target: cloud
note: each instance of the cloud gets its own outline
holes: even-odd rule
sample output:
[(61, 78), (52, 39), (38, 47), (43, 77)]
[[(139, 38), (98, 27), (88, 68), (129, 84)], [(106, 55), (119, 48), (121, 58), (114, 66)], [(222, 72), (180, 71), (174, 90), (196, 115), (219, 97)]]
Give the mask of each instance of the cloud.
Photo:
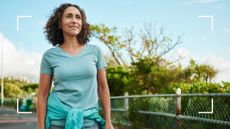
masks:
[(191, 59), (193, 59), (199, 64), (207, 64), (213, 66), (218, 72), (215, 78), (214, 79), (215, 82), (227, 81), (230, 82), (230, 60), (228, 60), (220, 56), (214, 55), (216, 54), (211, 54), (211, 53), (204, 57), (196, 55), (195, 53), (191, 53), (188, 49), (184, 48), (178, 48), (175, 53), (177, 56), (175, 57), (183, 57), (183, 60), (180, 61), (180, 64), (182, 64), (182, 66), (188, 66)]
[(227, 60), (219, 56), (213, 54), (209, 54), (203, 61), (204, 63), (212, 65), (212, 66), (218, 70), (217, 76), (216, 76), (214, 80), (215, 82), (226, 81), (230, 82), (230, 60)]
[[(30, 53), (23, 50), (21, 50), (15, 47), (15, 45), (5, 37), (2, 37), (2, 36), (1, 32), (0, 34), (2, 38), (0, 47), (2, 47), (2, 40), (3, 42), (3, 62), (2, 59), (0, 63), (4, 62), (3, 63), (3, 72), (5, 77), (7, 76), (11, 76), (19, 78), (26, 78), (30, 80), (31, 81), (35, 81), (37, 82), (38, 80), (40, 65), (42, 54), (38, 53)], [(0, 50), (2, 50), (1, 48)]]
[(175, 61), (175, 60), (177, 61), (179, 58), (179, 62), (176, 63), (178, 63), (182, 65), (183, 66), (187, 66), (189, 65), (189, 61), (192, 59), (194, 59), (194, 58), (188, 49), (184, 48), (177, 48), (173, 53), (169, 54), (170, 55), (165, 58), (171, 61)]
[(177, 51), (176, 51), (179, 56), (186, 57), (190, 55), (190, 53), (188, 49), (184, 48), (178, 48)]

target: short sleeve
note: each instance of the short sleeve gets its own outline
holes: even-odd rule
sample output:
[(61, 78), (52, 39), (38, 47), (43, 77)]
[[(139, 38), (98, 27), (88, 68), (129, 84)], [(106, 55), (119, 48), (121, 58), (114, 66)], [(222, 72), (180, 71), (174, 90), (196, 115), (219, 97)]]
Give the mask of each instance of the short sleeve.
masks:
[(48, 60), (47, 54), (45, 53), (42, 57), (40, 68), (40, 74), (47, 74), (52, 75), (52, 69), (50, 64)]
[(103, 68), (107, 67), (107, 65), (104, 58), (102, 51), (99, 47), (98, 49), (98, 56), (97, 69), (100, 70), (98, 69), (103, 69)]

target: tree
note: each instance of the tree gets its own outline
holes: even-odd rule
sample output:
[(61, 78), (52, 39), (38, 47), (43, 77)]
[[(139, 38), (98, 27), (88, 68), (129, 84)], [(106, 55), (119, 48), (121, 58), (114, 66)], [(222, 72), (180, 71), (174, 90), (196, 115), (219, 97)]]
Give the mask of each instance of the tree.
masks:
[(115, 34), (117, 29), (118, 28), (112, 27), (114, 28), (110, 28), (106, 27), (103, 23), (102, 25), (92, 25), (90, 26), (91, 34), (97, 39), (98, 39), (104, 43), (109, 49), (112, 54), (112, 56), (115, 60), (118, 65), (125, 65), (125, 61), (122, 59), (121, 54), (119, 51), (123, 46), (122, 42), (120, 40), (120, 36), (119, 36)]
[(201, 80), (205, 81), (207, 83), (209, 79), (210, 84), (211, 82), (211, 81), (215, 76), (217, 74), (217, 70), (212, 67), (212, 66), (204, 64), (200, 65), (197, 67), (197, 73), (201, 74), (199, 75)]
[(181, 38), (180, 36), (174, 41), (171, 37), (166, 34), (165, 35), (165, 31), (163, 27), (161, 27), (159, 32), (158, 33), (157, 28), (152, 26), (152, 24), (147, 24), (138, 32), (140, 32), (139, 34), (135, 34), (133, 28), (129, 29), (126, 30), (125, 39), (124, 37), (125, 48), (129, 55), (132, 62), (136, 62), (141, 59), (148, 58), (162, 58), (171, 51), (180, 43), (181, 43)]
[(140, 59), (138, 62), (132, 63), (131, 73), (133, 80), (129, 84), (127, 87), (127, 92), (128, 90), (130, 94), (141, 94), (160, 93), (163, 89), (167, 88), (170, 83), (174, 78), (174, 76), (171, 76), (173, 71), (172, 69), (171, 71), (169, 66), (168, 68), (167, 61), (160, 58), (143, 58), (145, 59)]
[[(113, 69), (109, 68), (108, 75), (108, 80), (110, 87), (111, 91), (115, 90), (119, 93), (123, 93), (127, 91), (134, 94), (150, 93), (155, 93), (167, 86), (171, 79), (170, 74), (168, 67), (170, 62), (162, 58), (177, 46), (181, 41), (180, 37), (175, 41), (169, 36), (165, 34), (163, 27), (159, 31), (150, 24), (146, 25), (140, 30), (138, 34), (135, 34), (132, 28), (126, 30), (124, 36), (119, 36), (116, 32), (118, 28), (110, 28), (103, 25), (92, 25), (90, 27), (93, 37), (101, 41), (108, 47), (111, 52), (113, 57), (119, 66), (131, 70), (124, 75), (123, 71), (119, 71), (119, 69)], [(127, 81), (124, 81), (124, 77), (126, 77)], [(125, 76), (130, 74), (130, 77)], [(121, 55), (125, 53), (125, 56)], [(131, 62), (128, 62), (129, 58)], [(129, 63), (132, 65), (126, 65)]]
[[(125, 34), (123, 35), (125, 36), (120, 36), (116, 33), (117, 29), (118, 28), (109, 28), (102, 24), (103, 25), (91, 25), (90, 27), (93, 37), (101, 41), (108, 47), (111, 52), (113, 57), (119, 65), (125, 65), (125, 66), (130, 62), (127, 62), (127, 60), (131, 59), (131, 62), (136, 62), (140, 59), (149, 58), (162, 58), (173, 49), (180, 43), (181, 43), (181, 37), (178, 37), (175, 41), (169, 36), (165, 34), (163, 27), (160, 30), (160, 32), (155, 31), (158, 30), (151, 25), (152, 24), (145, 25), (143, 29), (138, 32), (140, 32), (139, 34), (135, 34), (133, 29), (127, 29)], [(125, 52), (126, 56), (122, 56)], [(128, 57), (129, 59), (126, 58)]]

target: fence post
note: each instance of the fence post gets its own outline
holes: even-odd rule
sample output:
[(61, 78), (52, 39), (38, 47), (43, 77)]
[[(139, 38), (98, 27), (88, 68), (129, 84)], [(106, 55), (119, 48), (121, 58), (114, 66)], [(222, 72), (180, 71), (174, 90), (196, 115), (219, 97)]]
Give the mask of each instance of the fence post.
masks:
[[(124, 105), (126, 112), (129, 108), (129, 98), (125, 98), (124, 101)], [(128, 97), (128, 92), (125, 92), (124, 96), (127, 97)]]
[(180, 129), (181, 125), (180, 119), (178, 119), (178, 117), (181, 113), (181, 90), (182, 89), (178, 88), (176, 90), (176, 129)]

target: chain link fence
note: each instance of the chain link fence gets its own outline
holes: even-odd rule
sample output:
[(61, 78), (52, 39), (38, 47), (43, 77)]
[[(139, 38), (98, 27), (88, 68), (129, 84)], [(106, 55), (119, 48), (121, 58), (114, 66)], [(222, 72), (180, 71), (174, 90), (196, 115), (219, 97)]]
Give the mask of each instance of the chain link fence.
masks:
[(182, 94), (178, 93), (176, 94), (166, 94), (146, 95), (142, 95), (128, 96), (127, 94), (124, 96), (111, 97), (112, 115), (112, 119), (115, 126), (119, 129), (230, 129), (230, 94), (226, 93), (227, 94)]

